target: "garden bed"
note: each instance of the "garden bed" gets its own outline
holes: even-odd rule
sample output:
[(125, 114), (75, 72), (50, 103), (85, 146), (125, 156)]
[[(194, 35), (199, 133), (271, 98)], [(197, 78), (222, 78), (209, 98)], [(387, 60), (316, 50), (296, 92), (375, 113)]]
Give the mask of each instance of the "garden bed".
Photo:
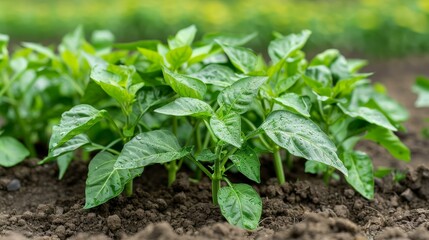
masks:
[[(84, 163), (74, 162), (69, 171), (62, 181), (57, 180), (58, 170), (54, 165), (37, 166), (37, 159), (27, 160), (24, 164), (10, 169), (0, 168), (0, 234), (6, 239), (38, 238), (43, 239), (88, 239), (92, 237), (96, 239), (126, 239), (177, 239), (179, 234), (184, 239), (244, 239), (253, 238), (257, 239), (288, 238), (295, 239), (364, 239), (371, 237), (378, 239), (390, 239), (396, 237), (415, 239), (429, 239), (429, 211), (427, 203), (429, 196), (429, 170), (425, 161), (429, 153), (427, 140), (421, 140), (419, 132), (428, 111), (412, 108), (415, 98), (411, 92), (410, 87), (415, 78), (415, 74), (428, 75), (429, 58), (411, 58), (400, 62), (395, 60), (372, 64), (369, 70), (378, 72), (373, 78), (387, 85), (390, 93), (410, 110), (411, 120), (406, 124), (410, 132), (401, 135), (402, 140), (410, 147), (413, 156), (404, 180), (398, 183), (394, 182), (390, 175), (376, 182), (374, 201), (369, 201), (362, 197), (343, 181), (333, 182), (328, 187), (318, 177), (304, 173), (302, 161), (298, 161), (294, 168), (286, 173), (287, 183), (281, 186), (277, 185), (270, 159), (262, 159), (262, 185), (252, 185), (260, 194), (263, 201), (263, 211), (259, 228), (254, 231), (245, 231), (231, 226), (223, 219), (218, 208), (212, 205), (210, 188), (211, 184), (206, 177), (199, 183), (191, 182), (185, 168), (181, 171), (171, 189), (166, 186), (167, 176), (164, 170), (158, 166), (147, 168), (143, 176), (135, 181), (135, 195), (129, 198), (120, 197), (93, 209), (84, 210), (85, 186), (87, 167)], [(373, 158), (376, 166), (387, 166), (405, 169), (397, 160), (392, 160), (387, 153), (374, 148), (374, 144), (365, 143), (359, 148), (365, 148)], [(11, 184), (14, 179), (19, 180), (20, 186), (17, 191), (7, 191), (7, 187), (18, 188), (16, 180)]]

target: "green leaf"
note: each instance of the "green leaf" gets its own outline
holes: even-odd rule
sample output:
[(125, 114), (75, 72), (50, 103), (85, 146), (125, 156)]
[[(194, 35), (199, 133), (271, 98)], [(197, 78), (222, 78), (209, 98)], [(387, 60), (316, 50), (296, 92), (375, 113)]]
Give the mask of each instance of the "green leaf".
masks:
[(371, 75), (372, 74), (358, 74), (360, 75), (355, 75), (349, 78), (342, 79), (338, 81), (335, 85), (333, 90), (333, 94), (334, 96), (341, 95), (346, 95), (350, 93), (354, 90), (354, 85), (362, 81), (365, 81), (363, 80)]
[(74, 107), (68, 111), (63, 113), (61, 119), (60, 124), (53, 127), (53, 132), (50, 141), (49, 146), (50, 152), (61, 146), (68, 141), (78, 135), (87, 131), (94, 125), (107, 116), (107, 112), (104, 110), (98, 110), (89, 105), (83, 104)]
[(171, 65), (173, 69), (177, 69), (183, 64), (189, 60), (192, 54), (192, 50), (190, 46), (182, 46), (184, 47), (179, 47), (169, 51), (166, 55), (166, 58), (167, 60)]
[(291, 110), (306, 117), (310, 117), (310, 113), (309, 112), (311, 108), (311, 103), (308, 98), (309, 97), (303, 96), (299, 96), (298, 94), (292, 93), (286, 93), (279, 97), (275, 98), (274, 99), (275, 102), (283, 106), (289, 110), (293, 109)]
[(44, 164), (51, 161), (60, 156), (67, 153), (72, 152), (79, 148), (88, 144), (91, 143), (87, 135), (83, 134), (80, 134), (75, 136), (62, 145), (58, 147), (51, 149), (51, 150), (46, 158), (39, 162), (39, 164)]
[(391, 131), (387, 129), (380, 127), (371, 127), (365, 137), (365, 139), (367, 139), (379, 144), (388, 150), (391, 155), (397, 159), (407, 161), (411, 160), (410, 159), (410, 151), (408, 147), (402, 143), (400, 139)]
[(320, 162), (309, 160), (305, 162), (305, 172), (307, 173), (316, 174), (325, 173), (329, 168), (327, 165)]
[(88, 172), (88, 177), (86, 182), (85, 195), (86, 200), (84, 208), (87, 209), (100, 205), (117, 196), (123, 191), (126, 184), (143, 172), (143, 168), (132, 171), (125, 169), (115, 169), (114, 167), (117, 157), (107, 152), (100, 152), (90, 161)]
[(162, 43), (158, 40), (141, 40), (139, 41), (123, 43), (117, 43), (113, 44), (114, 49), (115, 48), (127, 50), (135, 50), (139, 48), (143, 48), (152, 50), (156, 50), (158, 45), (158, 44)]
[(249, 110), (256, 96), (261, 85), (265, 83), (268, 77), (246, 77), (235, 82), (230, 86), (224, 89), (218, 96), (217, 100), (224, 113), (228, 114), (232, 111), (242, 114)]
[(316, 55), (312, 60), (310, 64), (310, 66), (315, 66), (322, 65), (326, 67), (329, 67), (332, 63), (340, 54), (340, 52), (336, 49), (328, 49), (323, 52)]
[(208, 43), (212, 43), (216, 41), (218, 41), (227, 45), (232, 46), (241, 46), (247, 43), (253, 39), (258, 35), (255, 31), (254, 33), (248, 34), (230, 34), (222, 33), (208, 34), (204, 36), (203, 41)]
[(416, 102), (415, 105), (417, 107), (429, 107), (429, 79), (427, 79), (423, 77), (418, 77), (412, 88), (413, 90), (413, 92), (417, 93), (418, 97)]
[(229, 86), (238, 79), (238, 78), (233, 71), (233, 70), (228, 67), (215, 64), (210, 64), (198, 72), (194, 73), (189, 76), (194, 77), (201, 80), (202, 81), (206, 84), (210, 84), (221, 87), (227, 87)]
[(358, 151), (347, 151), (343, 153), (343, 160), (349, 174), (346, 177), (346, 181), (357, 191), (363, 196), (368, 199), (373, 199), (374, 195), (374, 182), (373, 167), (372, 162), (369, 156), (362, 152)]
[(164, 78), (167, 84), (172, 87), (174, 91), (183, 97), (189, 97), (193, 98), (202, 99), (207, 89), (206, 85), (200, 80), (186, 75), (175, 73), (168, 69), (164, 67), (163, 70)]
[(397, 130), (382, 113), (377, 110), (368, 108), (366, 107), (359, 107), (351, 109), (352, 110), (348, 109), (341, 104), (337, 104), (343, 112), (347, 115), (354, 118), (359, 118), (364, 120), (368, 122), (385, 128), (391, 130), (395, 131)]
[(335, 168), (347, 175), (347, 171), (337, 155), (335, 146), (329, 138), (314, 122), (299, 115), (285, 111), (273, 111), (267, 118), (260, 127), (260, 129), (264, 130), (268, 137), (274, 141), (278, 145), (288, 150), (292, 154), (296, 156), (302, 157), (308, 160), (319, 161)]
[(219, 157), (209, 149), (203, 149), (200, 153), (196, 155), (196, 159), (197, 161), (206, 162), (212, 162), (214, 161)]
[(161, 65), (163, 62), (163, 57), (157, 52), (149, 49), (143, 48), (137, 48), (137, 49), (142, 55), (146, 57), (146, 59), (147, 59), (155, 64)]
[(315, 67), (310, 67), (306, 69), (305, 74), (303, 78), (306, 84), (312, 88), (312, 90), (321, 95), (326, 96), (330, 96), (332, 89), (331, 89), (333, 81), (332, 76), (330, 71), (327, 67), (323, 66), (313, 66)]
[(382, 112), (387, 118), (395, 123), (400, 123), (404, 122), (409, 118), (409, 114), (406, 108), (405, 108), (397, 102), (388, 96), (380, 93), (373, 93), (369, 102), (365, 105), (371, 108), (375, 108)]
[(297, 81), (301, 79), (302, 75), (303, 74), (298, 73), (291, 76), (286, 77), (285, 79), (278, 80), (275, 86), (275, 89), (277, 94), (281, 94), (283, 93), (293, 86)]
[(110, 96), (117, 100), (121, 105), (128, 105), (132, 103), (134, 99), (134, 93), (128, 90), (131, 86), (132, 82), (132, 76), (135, 72), (135, 69), (133, 67), (125, 66), (118, 66), (109, 64), (107, 65), (97, 65), (92, 69), (90, 77)]
[(229, 46), (218, 42), (230, 60), (233, 65), (242, 72), (246, 74), (256, 71), (256, 67), (258, 62), (258, 58), (256, 54), (248, 48), (238, 47)]
[(0, 166), (7, 167), (11, 167), (21, 162), (27, 157), (31, 154), (29, 152), (24, 145), (14, 138), (7, 136), (1, 136), (0, 139)]
[(51, 50), (51, 49), (36, 43), (26, 42), (22, 43), (23, 46), (34, 51), (43, 55), (51, 59), (55, 59), (56, 57), (56, 56), (53, 50)]
[(374, 177), (377, 178), (381, 178), (379, 179), (383, 178), (392, 173), (393, 169), (386, 167), (378, 167), (374, 172)]
[(171, 132), (164, 130), (155, 130), (149, 132), (141, 133), (136, 136), (127, 143), (125, 144), (121, 154), (120, 154), (114, 167), (116, 169), (130, 169), (139, 168), (158, 163), (161, 164), (185, 157), (190, 153), (190, 148), (181, 148), (175, 136)]
[(231, 186), (223, 187), (219, 190), (218, 195), (218, 200), (222, 215), (226, 218), (229, 223), (235, 226), (242, 228), (251, 230), (257, 228), (262, 212), (262, 201), (258, 194), (251, 186), (244, 184), (232, 184)]
[(287, 58), (292, 54), (303, 47), (311, 34), (311, 31), (307, 30), (303, 30), (301, 33), (297, 34), (291, 34), (287, 36), (277, 39), (271, 42), (270, 43), (268, 47), (268, 53), (273, 63), (276, 63), (281, 60)]
[(137, 93), (135, 98), (135, 102), (133, 104), (133, 114), (141, 114), (146, 112), (152, 107), (160, 104), (166, 102), (172, 97), (176, 94), (172, 91), (170, 87), (166, 86), (158, 86), (156, 87), (144, 87), (140, 89)]
[(66, 172), (70, 164), (73, 159), (74, 154), (72, 153), (74, 152), (68, 152), (58, 157), (57, 162), (57, 163), (59, 170), (59, 174), (58, 178), (61, 180)]
[(209, 117), (213, 115), (213, 111), (209, 104), (203, 101), (194, 98), (190, 98), (182, 97), (184, 98), (179, 98), (172, 102), (162, 107), (155, 110), (155, 112), (167, 115), (178, 116), (183, 116), (204, 117)]
[(237, 170), (247, 177), (248, 178), (258, 183), (260, 183), (260, 163), (259, 158), (255, 151), (249, 147), (247, 146), (243, 148), (238, 150), (237, 150), (234, 154), (230, 156), (230, 160), (234, 163), (237, 168)]
[(230, 112), (230, 113), (221, 117), (214, 115), (210, 118), (210, 125), (213, 130), (215, 135), (221, 140), (234, 146), (240, 148), (242, 143), (241, 138), (241, 120), (240, 115), (234, 112)]
[(185, 46), (191, 46), (191, 45), (194, 40), (197, 29), (195, 26), (196, 25), (192, 25), (188, 27), (180, 30), (177, 33), (174, 38), (169, 38), (168, 40), (169, 48), (172, 49), (173, 49)]

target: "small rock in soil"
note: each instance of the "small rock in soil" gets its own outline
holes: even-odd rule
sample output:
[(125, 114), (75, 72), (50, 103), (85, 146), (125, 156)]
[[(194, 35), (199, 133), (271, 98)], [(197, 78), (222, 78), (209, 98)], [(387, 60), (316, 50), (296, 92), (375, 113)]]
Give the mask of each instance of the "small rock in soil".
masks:
[(186, 202), (186, 194), (183, 192), (179, 192), (181, 193), (177, 193), (175, 196), (174, 194), (173, 201), (176, 203), (182, 204)]
[(116, 215), (112, 215), (107, 218), (107, 224), (110, 230), (114, 231), (120, 228), (121, 226), (121, 220), (118, 215), (114, 214)]
[(16, 179), (14, 179), (8, 183), (7, 186), (7, 191), (16, 191), (20, 189), (21, 188), (21, 184), (20, 180)]
[(356, 200), (355, 201), (353, 207), (353, 209), (357, 210), (361, 210), (363, 208), (364, 204), (362, 201), (363, 200), (358, 199)]
[(162, 240), (179, 239), (179, 236), (177, 235), (169, 224), (165, 222), (161, 222), (161, 223), (154, 224), (152, 223), (146, 227), (146, 228), (138, 233), (132, 237), (128, 238), (128, 240), (152, 239)]
[(409, 189), (407, 189), (402, 193), (401, 194), (402, 197), (406, 199), (406, 200), (410, 202), (415, 198), (414, 194), (411, 189), (407, 188)]
[(55, 229), (55, 234), (57, 234), (59, 238), (64, 239), (66, 236), (66, 230), (65, 226), (61, 225), (59, 226)]

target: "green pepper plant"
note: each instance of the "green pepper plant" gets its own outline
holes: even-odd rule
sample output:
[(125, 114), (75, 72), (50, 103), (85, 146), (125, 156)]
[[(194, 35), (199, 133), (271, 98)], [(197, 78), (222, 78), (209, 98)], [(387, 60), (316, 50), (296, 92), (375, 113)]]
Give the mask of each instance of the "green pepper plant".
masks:
[(92, 208), (104, 203), (125, 191), (126, 195), (131, 195), (133, 190), (133, 179), (142, 174), (145, 167), (154, 164), (162, 164), (168, 172), (168, 185), (173, 183), (179, 170), (184, 164), (194, 171), (197, 179), (203, 173), (212, 181), (212, 202), (219, 206), (223, 215), (231, 224), (248, 229), (254, 229), (258, 226), (262, 211), (262, 202), (257, 192), (251, 185), (244, 183), (233, 183), (229, 178), (230, 170), (238, 171), (254, 183), (261, 182), (259, 155), (269, 153), (273, 155), (273, 167), (280, 184), (285, 184), (284, 161), (291, 166), (292, 156), (307, 159), (306, 172), (322, 173), (329, 179), (338, 169), (357, 191), (369, 199), (373, 196), (373, 173), (371, 160), (365, 153), (353, 150), (357, 142), (363, 139), (376, 141), (399, 159), (409, 160), (409, 152), (392, 131), (403, 128), (401, 124), (407, 117), (407, 112), (398, 104), (386, 95), (382, 87), (370, 85), (367, 74), (356, 73), (362, 65), (363, 61), (347, 61), (337, 50), (329, 50), (318, 55), (309, 63), (302, 49), (311, 34), (308, 30), (285, 36), (278, 33), (268, 47), (269, 62), (243, 45), (254, 38), (255, 34), (237, 36), (219, 34), (206, 36), (200, 41), (194, 41), (197, 29), (193, 26), (180, 30), (165, 43), (147, 40), (130, 43), (107, 45), (116, 49), (107, 56), (102, 57), (86, 54), (91, 69), (90, 80), (82, 95), (87, 99), (63, 113), (59, 124), (54, 126), (49, 145), (49, 154), (42, 162), (57, 161), (65, 172), (75, 151), (81, 149), (87, 153), (96, 151), (95, 156), (90, 160), (85, 192), (86, 198), (85, 208)]
[[(418, 97), (415, 103), (415, 106), (420, 108), (421, 107), (429, 107), (429, 79), (424, 77), (418, 77), (415, 82), (412, 88), (414, 92), (418, 95)], [(424, 137), (429, 138), (429, 127), (426, 127), (422, 129), (422, 133)], [(426, 119), (427, 122), (429, 122), (429, 119)]]

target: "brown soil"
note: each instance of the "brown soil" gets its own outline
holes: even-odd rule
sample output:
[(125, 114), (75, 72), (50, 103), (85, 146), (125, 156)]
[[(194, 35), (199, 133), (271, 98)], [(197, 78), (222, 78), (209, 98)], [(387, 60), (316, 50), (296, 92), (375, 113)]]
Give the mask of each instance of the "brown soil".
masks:
[[(428, 110), (418, 110), (412, 107), (415, 96), (410, 92), (410, 87), (415, 77), (412, 73), (419, 73), (429, 76), (429, 58), (414, 58), (403, 62), (391, 61), (375, 63), (372, 68), (382, 73), (372, 77), (386, 84), (391, 94), (411, 110), (411, 120), (407, 125), (409, 132), (400, 136), (411, 149), (414, 158), (408, 166), (406, 178), (400, 182), (394, 182), (391, 176), (376, 181), (376, 192), (374, 200), (369, 201), (361, 197), (342, 180), (333, 182), (328, 187), (316, 176), (303, 173), (302, 161), (297, 162), (294, 169), (287, 171), (287, 184), (280, 186), (270, 177), (275, 174), (266, 169), (272, 169), (270, 160), (263, 159), (263, 184), (255, 187), (263, 199), (263, 212), (259, 228), (254, 231), (241, 230), (227, 224), (220, 214), (219, 209), (211, 204), (210, 182), (204, 178), (199, 184), (190, 182), (186, 171), (179, 173), (177, 180), (171, 189), (164, 186), (167, 181), (164, 169), (156, 166), (146, 169), (143, 177), (135, 180), (135, 194), (132, 198), (119, 197), (95, 209), (84, 210), (84, 190), (87, 168), (85, 164), (80, 162), (74, 163), (62, 181), (57, 180), (58, 168), (54, 165), (37, 166), (35, 159), (27, 161), (22, 165), (9, 169), (0, 168), (0, 239), (171, 239), (375, 239), (429, 239), (429, 166), (426, 162), (426, 158), (429, 154), (429, 141), (421, 138), (418, 132), (423, 124), (422, 118), (429, 115)], [(372, 144), (366, 143), (360, 146), (369, 151), (377, 166), (392, 166), (405, 169), (404, 165), (390, 157), (385, 151), (381, 151)], [(18, 191), (10, 191), (17, 187)]]

